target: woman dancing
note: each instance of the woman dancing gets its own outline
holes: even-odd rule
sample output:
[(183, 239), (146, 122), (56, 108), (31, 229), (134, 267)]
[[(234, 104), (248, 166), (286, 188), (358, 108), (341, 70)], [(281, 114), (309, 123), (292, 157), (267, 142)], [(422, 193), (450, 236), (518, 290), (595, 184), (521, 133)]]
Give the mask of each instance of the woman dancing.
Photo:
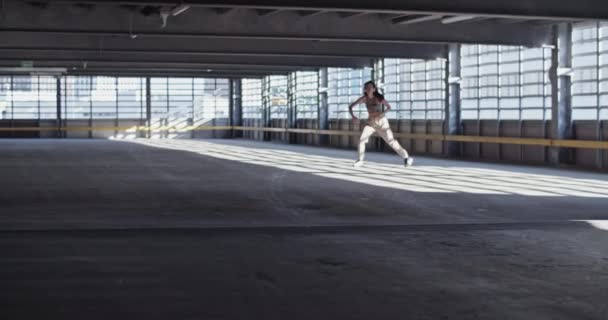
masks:
[[(394, 137), (388, 121), (384, 114), (392, 108), (383, 95), (379, 93), (375, 84), (373, 81), (367, 81), (364, 86), (364, 95), (354, 102), (349, 107), (349, 111), (354, 121), (360, 120), (353, 114), (353, 108), (359, 104), (365, 103), (369, 115), (367, 123), (362, 132), (358, 148), (358, 160), (355, 162), (354, 167), (361, 167), (364, 163), (365, 149), (370, 137), (376, 132), (389, 146), (393, 148), (398, 155), (403, 158), (405, 167), (410, 167), (413, 163), (413, 159)], [(381, 110), (383, 105), (386, 106), (386, 111)]]

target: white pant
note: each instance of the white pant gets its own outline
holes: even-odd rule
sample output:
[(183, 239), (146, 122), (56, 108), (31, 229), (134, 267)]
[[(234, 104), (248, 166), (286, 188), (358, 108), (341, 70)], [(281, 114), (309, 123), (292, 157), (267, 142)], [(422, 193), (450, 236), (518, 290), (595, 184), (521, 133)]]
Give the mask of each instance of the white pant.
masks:
[(392, 132), (389, 125), (389, 121), (385, 117), (381, 117), (376, 119), (370, 120), (364, 128), (360, 137), (360, 140), (358, 148), (359, 158), (360, 162), (364, 160), (365, 152), (366, 145), (370, 137), (376, 132), (389, 146), (393, 148), (398, 155), (404, 159), (409, 157), (407, 151), (403, 148), (401, 146), (397, 140), (395, 140)]

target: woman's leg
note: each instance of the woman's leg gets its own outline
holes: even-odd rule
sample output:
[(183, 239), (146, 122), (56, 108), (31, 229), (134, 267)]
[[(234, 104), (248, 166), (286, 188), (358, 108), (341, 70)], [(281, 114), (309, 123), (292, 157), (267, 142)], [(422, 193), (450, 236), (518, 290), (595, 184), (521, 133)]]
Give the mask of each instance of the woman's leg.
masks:
[(366, 126), (365, 126), (360, 137), (360, 139), (358, 149), (358, 161), (362, 161), (364, 160), (366, 145), (369, 140), (370, 136), (374, 134), (375, 130), (374, 128), (368, 125)]
[(388, 121), (385, 117), (381, 122), (380, 126), (377, 130), (378, 133), (383, 139), (401, 158), (405, 159), (409, 158), (409, 154), (407, 152), (399, 143), (394, 137)]

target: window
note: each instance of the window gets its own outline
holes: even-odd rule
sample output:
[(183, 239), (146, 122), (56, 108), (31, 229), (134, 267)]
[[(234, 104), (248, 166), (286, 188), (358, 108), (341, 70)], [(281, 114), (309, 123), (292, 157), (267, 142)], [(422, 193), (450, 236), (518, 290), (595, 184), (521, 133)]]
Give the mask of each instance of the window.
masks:
[(384, 59), (384, 94), (388, 102), (390, 102), (393, 109), (386, 116), (393, 119), (443, 119), (445, 104), (445, 62), (441, 60), (434, 60), (430, 61), (407, 59)]
[(573, 55), (572, 68), (573, 66), (572, 87), (572, 120), (604, 120), (608, 119), (608, 23), (582, 23), (574, 25), (572, 34), (573, 46), (572, 51)]
[(317, 119), (318, 115), (318, 106), (319, 102), (318, 87), (319, 83), (318, 72), (312, 72), (296, 72), (293, 74), (294, 78), (295, 90), (294, 98), (295, 98), (296, 115), (297, 119)]
[(169, 78), (150, 78), (150, 83), (151, 125), (158, 126), (162, 125), (162, 121), (168, 117), (169, 107)]
[(194, 115), (195, 123), (198, 124), (206, 122), (212, 119), (227, 119), (229, 116), (229, 79), (194, 78)]
[(161, 125), (164, 120), (168, 126), (179, 128), (183, 128), (192, 125), (202, 125), (214, 119), (223, 118), (228, 118), (229, 114), (229, 79), (199, 78), (179, 77), (181, 78), (151, 78), (151, 103), (152, 121), (153, 125)]
[[(77, 76), (66, 76), (61, 79), (61, 101), (63, 119), (78, 119), (82, 120), (99, 119), (129, 119), (134, 120), (145, 119), (146, 101), (146, 78), (140, 77)], [(173, 123), (188, 124), (195, 112), (198, 117), (210, 119), (221, 118), (228, 118), (229, 110), (229, 81), (225, 79), (191, 78), (151, 78), (151, 95), (152, 119), (158, 126), (162, 119)], [(0, 119), (55, 119), (57, 110), (57, 81), (55, 77), (41, 76), (0, 76)]]
[(14, 119), (56, 119), (56, 78), (47, 76), (14, 76), (0, 76), (0, 119), (5, 119), (9, 120)]
[(188, 119), (193, 119), (194, 107), (194, 86), (192, 78), (167, 78), (167, 87), (168, 117), (169, 125), (172, 126), (182, 127), (187, 125)]
[(62, 104), (64, 119), (91, 119), (92, 99), (91, 94), (92, 81), (92, 77), (88, 76), (70, 76), (62, 78)]
[(12, 79), (11, 88), (13, 92), (31, 92), (34, 86), (34, 85), (37, 81), (37, 77), (27, 76), (13, 76)]
[[(62, 79), (62, 90), (61, 94), (64, 119), (105, 119), (109, 120), (122, 119), (134, 119), (136, 120), (145, 118), (145, 109), (146, 89), (145, 78), (125, 77), (91, 76), (67, 76)], [(45, 113), (50, 115), (54, 106), (50, 93), (45, 104), (47, 112)]]
[[(372, 68), (357, 69), (337, 68), (328, 68), (328, 93), (329, 119), (346, 119), (350, 118), (348, 111), (348, 105), (363, 95), (363, 84), (372, 79)], [(355, 113), (361, 115), (366, 112), (364, 107), (359, 106), (354, 109)]]
[(242, 79), (242, 99), (243, 119), (261, 119), (263, 110), (262, 105), (262, 79)]
[(117, 78), (117, 99), (118, 119), (145, 119), (146, 99), (146, 78)]
[(117, 92), (118, 94), (117, 81), (117, 77), (112, 77), (99, 76), (95, 77), (91, 77), (91, 103), (92, 119), (113, 119), (117, 118), (118, 113)]
[(267, 76), (264, 82), (265, 86), (264, 91), (264, 105), (269, 109), (270, 119), (287, 119), (287, 113), (288, 99), (287, 101), (288, 80), (288, 76), (278, 76)]
[(461, 119), (507, 119), (518, 120), (535, 119), (540, 120), (549, 119), (551, 114), (551, 107), (550, 103), (551, 95), (548, 76), (551, 54), (550, 49), (542, 48), (528, 48), (509, 46), (481, 45), (463, 45), (461, 53)]

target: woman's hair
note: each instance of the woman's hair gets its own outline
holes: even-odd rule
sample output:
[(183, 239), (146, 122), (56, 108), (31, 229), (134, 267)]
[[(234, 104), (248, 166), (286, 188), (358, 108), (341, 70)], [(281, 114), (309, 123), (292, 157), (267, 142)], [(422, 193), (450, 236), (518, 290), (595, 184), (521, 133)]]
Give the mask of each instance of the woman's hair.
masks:
[[(380, 102), (384, 101), (384, 96), (378, 92), (378, 89), (374, 81), (369, 81), (364, 84), (364, 87), (370, 84), (374, 87), (375, 91), (373, 93), (374, 95), (377, 99)], [(364, 93), (365, 95), (365, 92)]]

